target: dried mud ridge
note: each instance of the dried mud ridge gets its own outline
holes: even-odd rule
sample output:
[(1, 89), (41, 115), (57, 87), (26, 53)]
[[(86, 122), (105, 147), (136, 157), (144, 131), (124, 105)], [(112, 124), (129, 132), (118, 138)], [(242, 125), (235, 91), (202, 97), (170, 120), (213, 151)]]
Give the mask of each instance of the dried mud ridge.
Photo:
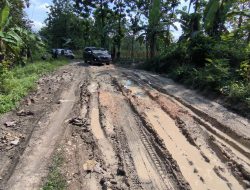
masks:
[[(249, 123), (246, 123), (245, 135), (240, 136), (242, 131), (236, 132), (208, 113), (204, 114), (202, 111), (170, 93), (161, 85), (156, 76), (152, 77), (148, 73), (107, 66), (100, 67), (88, 66), (82, 63), (75, 63), (61, 69), (55, 73), (40, 80), (37, 91), (33, 92), (21, 105), (19, 112), (31, 111), (33, 115), (18, 116), (15, 111), (6, 114), (0, 120), (1, 130), (0, 134), (1, 144), (1, 170), (0, 175), (1, 189), (19, 189), (23, 186), (27, 189), (38, 189), (45, 183), (52, 156), (59, 153), (64, 157), (63, 165), (59, 168), (67, 182), (67, 189), (82, 189), (86, 190), (105, 189), (187, 189), (245, 189), (250, 188), (250, 150), (248, 138)], [(15, 137), (9, 139), (8, 133)]]

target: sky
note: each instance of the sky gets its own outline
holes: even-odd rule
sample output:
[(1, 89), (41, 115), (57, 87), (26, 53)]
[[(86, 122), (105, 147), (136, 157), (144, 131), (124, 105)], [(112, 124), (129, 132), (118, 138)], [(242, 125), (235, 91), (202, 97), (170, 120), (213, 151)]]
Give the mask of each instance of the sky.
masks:
[(30, 4), (29, 8), (26, 8), (25, 11), (26, 12), (28, 17), (33, 23), (32, 29), (37, 32), (38, 31), (44, 26), (45, 26), (44, 21), (47, 18), (49, 9), (48, 10), (48, 6), (52, 4), (52, 0), (30, 0)]
[[(52, 0), (30, 0), (30, 4), (29, 8), (26, 8), (25, 11), (26, 12), (29, 19), (33, 21), (33, 24), (32, 29), (36, 32), (40, 30), (44, 25), (45, 27), (44, 20), (47, 18), (48, 14), (49, 11), (48, 6), (52, 4)], [(180, 23), (176, 23), (176, 25), (178, 29), (178, 31), (175, 31), (173, 28), (173, 34), (176, 40), (179, 36), (180, 36), (182, 32), (180, 27)], [(189, 3), (184, 0), (181, 0), (180, 8), (184, 6), (187, 6), (188, 4)]]

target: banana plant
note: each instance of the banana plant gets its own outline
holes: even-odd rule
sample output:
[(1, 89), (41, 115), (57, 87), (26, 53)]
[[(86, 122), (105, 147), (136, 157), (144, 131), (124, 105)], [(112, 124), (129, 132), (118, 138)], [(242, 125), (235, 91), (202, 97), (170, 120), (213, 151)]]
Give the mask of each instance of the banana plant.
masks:
[(8, 1), (5, 1), (4, 6), (2, 10), (0, 10), (0, 47), (1, 61), (7, 56), (8, 59), (12, 59), (16, 57), (19, 54), (21, 46), (22, 46), (23, 42), (22, 38), (17, 34), (13, 28), (6, 30), (7, 27), (11, 19), (9, 16), (10, 14), (10, 6)]
[(4, 5), (2, 9), (0, 9), (0, 63), (4, 58), (4, 52), (5, 46), (4, 42), (6, 39), (6, 33), (5, 35), (4, 30), (7, 25), (9, 21), (9, 17), (10, 9), (8, 2), (6, 2), (8, 1), (4, 2)]
[(3, 9), (0, 10), (0, 62), (4, 60), (8, 60), (10, 62), (22, 62), (23, 64), (22, 52), (23, 50), (34, 49), (39, 49), (44, 46), (42, 40), (38, 38), (38, 36), (33, 33), (32, 32), (20, 27), (16, 27), (18, 26), (6, 29), (8, 25), (11, 20), (10, 13), (10, 5), (8, 1), (6, 0)]
[(9, 21), (10, 6), (9, 5), (8, 1), (6, 1), (3, 8), (0, 12), (0, 35), (1, 35), (4, 29), (7, 25)]
[(233, 4), (238, 1), (234, 0), (209, 0), (209, 1), (205, 8), (204, 15), (204, 26), (207, 33), (212, 36), (220, 36), (224, 30), (225, 32), (226, 30), (225, 23), (227, 18), (230, 17), (239, 15), (243, 15), (249, 17), (249, 10), (243, 11), (232, 11)]

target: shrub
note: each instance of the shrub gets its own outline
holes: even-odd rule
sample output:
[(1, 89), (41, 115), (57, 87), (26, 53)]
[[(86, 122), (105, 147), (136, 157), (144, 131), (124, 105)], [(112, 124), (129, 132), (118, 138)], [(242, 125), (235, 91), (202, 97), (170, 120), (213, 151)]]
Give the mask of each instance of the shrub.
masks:
[(206, 58), (210, 56), (209, 55), (212, 50), (215, 41), (209, 37), (200, 34), (190, 39), (190, 43), (188, 45), (188, 52), (190, 59), (190, 63), (194, 64), (197, 67), (201, 67), (205, 66)]

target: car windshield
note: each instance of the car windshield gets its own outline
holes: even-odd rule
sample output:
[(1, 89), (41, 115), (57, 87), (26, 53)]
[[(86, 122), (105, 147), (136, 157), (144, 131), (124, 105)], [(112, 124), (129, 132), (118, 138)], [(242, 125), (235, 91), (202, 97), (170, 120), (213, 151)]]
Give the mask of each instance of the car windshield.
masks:
[(95, 49), (91, 51), (93, 51), (93, 53), (98, 54), (103, 54), (104, 52), (104, 51), (99, 49)]

